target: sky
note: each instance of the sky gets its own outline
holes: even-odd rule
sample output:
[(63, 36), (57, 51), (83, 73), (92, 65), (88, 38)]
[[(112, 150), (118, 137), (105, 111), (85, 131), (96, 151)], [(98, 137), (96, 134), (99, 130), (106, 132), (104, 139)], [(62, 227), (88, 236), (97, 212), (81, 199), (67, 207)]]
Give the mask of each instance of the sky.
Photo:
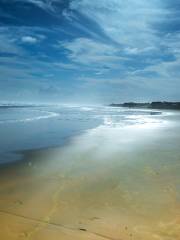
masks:
[(113, 102), (138, 101), (155, 101), (159, 100), (180, 101), (180, 0), (174, 0), (96, 0), (0, 0), (0, 101), (47, 102), (70, 103), (101, 103), (105, 104)]

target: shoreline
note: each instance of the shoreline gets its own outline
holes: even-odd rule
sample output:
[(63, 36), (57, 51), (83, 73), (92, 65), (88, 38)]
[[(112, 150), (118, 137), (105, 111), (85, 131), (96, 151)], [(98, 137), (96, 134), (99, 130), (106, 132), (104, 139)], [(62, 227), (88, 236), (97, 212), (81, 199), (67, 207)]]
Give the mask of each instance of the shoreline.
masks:
[[(3, 169), (4, 169), (13, 167), (17, 165), (21, 165), (24, 163), (28, 164), (27, 163), (27, 157), (33, 154), (49, 151), (56, 149), (60, 149), (69, 145), (73, 140), (75, 138), (79, 137), (87, 132), (97, 128), (97, 127), (101, 126), (100, 122), (97, 126), (97, 123), (96, 126), (90, 127), (86, 129), (78, 131), (72, 135), (67, 137), (63, 138), (63, 142), (61, 143), (51, 145), (42, 147), (26, 149), (22, 149), (10, 152), (5, 152), (5, 154), (8, 153), (17, 155), (21, 156), (16, 160), (10, 161), (0, 163), (0, 172), (2, 168)], [(163, 111), (164, 113), (171, 112), (178, 112), (178, 110), (172, 110), (162, 109), (158, 109), (160, 110), (160, 114), (156, 114), (159, 116), (163, 116)], [(130, 108), (131, 110), (149, 110), (151, 111), (153, 109), (141, 108)], [(130, 107), (122, 107), (125, 108), (130, 109), (128, 108)], [(159, 110), (157, 109), (156, 109), (157, 111)], [(153, 113), (152, 115), (154, 115)], [(150, 115), (151, 117), (151, 114)]]
[(73, 240), (101, 240), (105, 239), (144, 240), (154, 240), (173, 237), (178, 240), (179, 207), (177, 197), (179, 193), (179, 182), (178, 175), (180, 168), (179, 159), (180, 155), (179, 148), (180, 137), (178, 133), (180, 129), (179, 117), (165, 116), (166, 120), (178, 121), (178, 125), (160, 123), (164, 126), (154, 123), (154, 127), (148, 123), (142, 126), (121, 127), (112, 125), (106, 125), (88, 130), (73, 138), (65, 145), (58, 148), (51, 148), (25, 152), (25, 161), (17, 162), (4, 170), (0, 169), (0, 222), (1, 226), (0, 233), (0, 238), (10, 240), (47, 240), (52, 239)]
[[(17, 164), (19, 166), (23, 164), (28, 164), (28, 158), (33, 154), (50, 151), (52, 151), (56, 149), (60, 149), (65, 147), (72, 143), (74, 139), (75, 138), (79, 137), (87, 132), (97, 128), (98, 127), (102, 125), (99, 123), (92, 127), (87, 128), (83, 130), (78, 131), (72, 135), (67, 137), (63, 138), (63, 142), (61, 143), (51, 145), (42, 147), (26, 149), (22, 149), (15, 151), (9, 152), (5, 152), (5, 154), (8, 153), (17, 155), (21, 156), (16, 160), (10, 161), (0, 163), (0, 172), (2, 168), (3, 169), (16, 167)], [(136, 108), (122, 107), (124, 108), (136, 110), (155, 110), (160, 111), (159, 114), (156, 115), (164, 117), (163, 115), (163, 111), (164, 113), (171, 112), (177, 113), (180, 111), (176, 110), (158, 109), (138, 108)]]

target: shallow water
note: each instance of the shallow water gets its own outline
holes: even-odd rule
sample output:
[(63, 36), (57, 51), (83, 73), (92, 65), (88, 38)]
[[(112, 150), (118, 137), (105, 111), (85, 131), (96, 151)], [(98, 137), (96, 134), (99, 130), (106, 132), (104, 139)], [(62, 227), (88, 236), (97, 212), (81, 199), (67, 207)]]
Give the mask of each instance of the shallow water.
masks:
[(141, 116), (148, 116), (154, 113), (159, 115), (161, 113), (157, 111), (134, 110), (130, 110), (118, 108), (114, 108), (99, 106), (92, 106), (88, 107), (82, 106), (61, 105), (53, 106), (40, 106), (36, 105), (32, 106), (22, 106), (0, 106), (0, 164), (9, 162), (16, 161), (22, 158), (21, 154), (17, 154), (18, 151), (51, 147), (63, 145), (73, 136), (77, 135), (88, 129), (94, 128), (100, 125), (122, 125), (120, 126), (136, 124), (142, 121)]
[(127, 240), (131, 239), (138, 240), (176, 240), (180, 239), (180, 151), (180, 116), (178, 112), (165, 112), (161, 114), (153, 115), (138, 111), (118, 114), (119, 109), (110, 109), (102, 114), (104, 122), (78, 136), (73, 137), (68, 144), (60, 148), (28, 152), (25, 156), (26, 161), (20, 162), (11, 166), (1, 169), (0, 180), (1, 185), (0, 192), (0, 239), (31, 239), (35, 240), (58, 239), (100, 239)]

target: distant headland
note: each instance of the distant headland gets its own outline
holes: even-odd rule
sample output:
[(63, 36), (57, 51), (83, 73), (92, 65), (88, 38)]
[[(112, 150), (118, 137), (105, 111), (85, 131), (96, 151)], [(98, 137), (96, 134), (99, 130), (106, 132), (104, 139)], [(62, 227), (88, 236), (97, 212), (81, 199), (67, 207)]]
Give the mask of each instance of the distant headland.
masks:
[(115, 107), (119, 107), (136, 108), (142, 108), (157, 109), (178, 110), (180, 110), (180, 102), (176, 102), (156, 101), (158, 102), (144, 103), (130, 102), (120, 103), (122, 104), (117, 104), (113, 103), (108, 106)]

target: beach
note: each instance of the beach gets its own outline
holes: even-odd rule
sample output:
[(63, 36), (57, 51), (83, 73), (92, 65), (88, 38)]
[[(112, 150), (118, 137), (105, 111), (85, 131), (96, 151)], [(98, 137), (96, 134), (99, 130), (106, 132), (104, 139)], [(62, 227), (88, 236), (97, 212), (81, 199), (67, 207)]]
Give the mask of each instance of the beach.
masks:
[(135, 0), (0, 0), (0, 240), (180, 240), (180, 0), (155, 0), (149, 1)]
[(59, 147), (51, 144), (29, 149), (16, 150), (22, 156), (20, 160), (9, 162), (0, 166), (0, 240), (18, 240), (22, 239), (33, 240), (101, 240), (105, 239), (116, 240), (180, 240), (180, 149), (180, 113), (176, 111), (154, 111), (132, 110), (120, 110), (107, 107), (102, 114), (103, 120), (97, 120), (97, 110), (91, 114), (92, 109), (85, 108), (83, 117), (77, 119), (87, 119), (87, 113), (90, 119), (96, 114), (95, 122), (90, 127), (86, 126), (75, 134), (71, 135), (66, 142)]

